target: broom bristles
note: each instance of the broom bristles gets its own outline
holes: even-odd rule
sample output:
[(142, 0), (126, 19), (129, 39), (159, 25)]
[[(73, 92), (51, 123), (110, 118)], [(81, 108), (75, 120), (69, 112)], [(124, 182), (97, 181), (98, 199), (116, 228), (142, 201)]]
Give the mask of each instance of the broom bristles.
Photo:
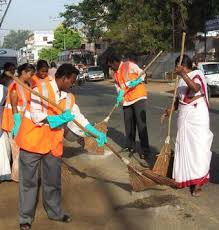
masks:
[(168, 171), (170, 159), (171, 157), (171, 145), (166, 143), (165, 143), (161, 150), (159, 155), (158, 156), (156, 161), (152, 170), (157, 174), (162, 176), (166, 176)]
[[(133, 191), (137, 192), (145, 190), (146, 188), (152, 186), (156, 184), (155, 182), (148, 178), (144, 176), (139, 175), (139, 173), (138, 173), (134, 170), (132, 169), (136, 169), (137, 171), (137, 167), (136, 166), (134, 167), (130, 167), (128, 166), (129, 177), (131, 186), (132, 186)], [(141, 171), (139, 170), (138, 170), (139, 172)]]
[(170, 186), (171, 187), (176, 188), (176, 184), (175, 181), (169, 178), (162, 176), (159, 175), (153, 172), (152, 170), (143, 168), (138, 166), (138, 168), (135, 166), (128, 165), (129, 176), (131, 185), (134, 191), (141, 191), (145, 189), (150, 186), (157, 184)]
[[(88, 153), (90, 153), (98, 155), (103, 155), (104, 153), (104, 147), (99, 147), (94, 137), (89, 137), (89, 136), (84, 138), (84, 149), (88, 151)], [(94, 125), (94, 127), (98, 130), (102, 132), (107, 133), (108, 129), (107, 128), (107, 123), (105, 122), (101, 122)]]

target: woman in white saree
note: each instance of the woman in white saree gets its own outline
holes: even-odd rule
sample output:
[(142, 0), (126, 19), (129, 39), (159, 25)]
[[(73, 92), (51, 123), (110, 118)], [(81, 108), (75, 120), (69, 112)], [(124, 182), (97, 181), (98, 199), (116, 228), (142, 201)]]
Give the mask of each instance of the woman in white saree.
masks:
[(2, 119), (2, 114), (7, 93), (7, 88), (4, 86), (0, 84), (0, 183), (1, 181), (10, 180), (11, 178), (11, 174), (10, 159), (11, 155), (10, 144), (9, 139), (7, 133), (3, 131), (1, 127)]
[[(200, 196), (201, 186), (207, 183), (209, 179), (209, 175), (211, 156), (211, 150), (210, 150), (213, 138), (213, 135), (209, 128), (209, 121), (208, 100), (206, 80), (203, 73), (199, 70), (192, 70), (192, 61), (186, 54), (183, 57), (182, 65), (178, 67), (179, 58), (176, 59), (176, 73), (181, 76), (178, 86), (177, 93), (177, 98), (174, 110), (178, 110), (177, 130), (177, 134), (175, 148), (175, 152), (173, 170), (173, 178), (177, 183), (179, 188), (190, 187), (191, 194), (194, 196)], [(171, 109), (167, 109), (163, 115), (164, 116), (168, 116)]]

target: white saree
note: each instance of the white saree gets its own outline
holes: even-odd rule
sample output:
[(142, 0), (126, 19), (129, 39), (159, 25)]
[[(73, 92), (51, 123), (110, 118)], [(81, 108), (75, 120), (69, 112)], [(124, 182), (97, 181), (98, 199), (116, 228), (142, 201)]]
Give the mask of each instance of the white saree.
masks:
[(11, 152), (9, 139), (7, 133), (2, 130), (1, 128), (2, 114), (4, 107), (3, 105), (7, 94), (7, 88), (2, 85), (0, 85), (0, 181), (9, 180), (11, 179), (11, 173), (10, 160)]
[[(198, 70), (196, 70), (189, 73), (188, 76), (195, 82), (200, 84), (201, 88), (198, 93), (194, 93), (189, 90), (187, 85), (182, 78), (180, 79), (178, 87), (178, 92), (179, 104), (178, 111), (177, 130), (177, 134), (175, 148), (175, 153), (173, 169), (173, 177), (177, 183), (179, 188), (185, 187), (193, 185), (202, 185), (208, 182), (209, 178), (209, 173), (211, 157), (211, 150), (210, 150), (213, 138), (213, 135), (209, 128), (209, 118), (208, 103), (207, 88), (205, 78), (202, 72)], [(186, 98), (198, 95), (202, 95), (204, 96), (188, 104)]]

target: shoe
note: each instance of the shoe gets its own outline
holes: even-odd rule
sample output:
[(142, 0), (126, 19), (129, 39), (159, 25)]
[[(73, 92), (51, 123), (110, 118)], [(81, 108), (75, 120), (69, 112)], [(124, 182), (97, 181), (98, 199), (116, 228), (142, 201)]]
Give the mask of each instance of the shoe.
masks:
[(61, 219), (52, 219), (50, 220), (57, 221), (65, 223), (70, 223), (72, 220), (72, 218), (68, 215), (65, 214)]
[(140, 160), (141, 159), (145, 159), (145, 155), (143, 153), (139, 153)]
[(20, 224), (20, 230), (31, 230), (31, 224), (27, 223), (23, 223), (25, 224)]
[(140, 159), (144, 159), (147, 160), (145, 159), (149, 156), (150, 152), (150, 149), (145, 149), (147, 150), (143, 150), (140, 154), (139, 153)]
[(135, 152), (136, 151), (132, 148), (125, 148), (121, 150), (118, 152), (123, 153), (128, 153), (129, 155), (133, 155)]

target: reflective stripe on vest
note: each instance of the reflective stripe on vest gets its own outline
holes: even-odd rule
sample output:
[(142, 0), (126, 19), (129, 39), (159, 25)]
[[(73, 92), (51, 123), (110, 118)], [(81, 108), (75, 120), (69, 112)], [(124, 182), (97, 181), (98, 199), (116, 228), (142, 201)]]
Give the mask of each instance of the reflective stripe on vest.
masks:
[[(47, 98), (48, 98), (48, 90), (46, 84), (46, 83), (44, 80), (41, 85), (42, 85), (42, 95)], [(48, 107), (48, 102), (43, 100), (43, 103), (42, 107), (44, 112), (47, 113)]]
[(67, 94), (66, 103), (66, 110), (69, 109), (70, 109), (71, 101), (71, 94), (69, 93)]
[[(56, 157), (61, 157), (63, 152), (63, 139), (64, 131), (63, 127), (59, 127), (55, 129), (51, 129), (48, 124), (43, 123), (42, 126), (38, 125), (31, 119), (30, 105), (28, 102), (27, 108), (25, 112), (25, 116), (23, 117), (21, 125), (18, 133), (16, 137), (16, 142), (19, 147), (30, 152), (42, 154), (46, 154), (50, 152)], [(62, 99), (58, 104), (63, 110), (70, 108), (71, 109), (75, 102), (74, 96), (71, 94), (66, 94), (67, 97)], [(54, 101), (56, 100), (56, 96), (53, 88), (50, 82), (46, 83), (47, 90), (44, 89), (44, 96), (47, 92), (49, 98)], [(61, 113), (58, 109), (48, 103), (47, 114), (50, 115), (57, 115)], [(43, 89), (42, 84), (38, 86), (38, 91), (42, 94)], [(44, 101), (40, 100), (38, 103), (44, 106)]]
[(115, 75), (115, 80), (119, 86), (124, 92), (125, 93), (124, 97), (124, 101), (129, 102), (130, 102), (142, 97), (146, 97), (147, 95), (147, 93), (145, 85), (142, 83), (138, 84), (136, 87), (129, 89), (128, 86), (127, 87), (129, 81), (135, 80), (138, 78), (138, 74), (136, 73), (130, 73), (130, 66), (131, 62), (127, 61), (122, 63), (119, 70)]

